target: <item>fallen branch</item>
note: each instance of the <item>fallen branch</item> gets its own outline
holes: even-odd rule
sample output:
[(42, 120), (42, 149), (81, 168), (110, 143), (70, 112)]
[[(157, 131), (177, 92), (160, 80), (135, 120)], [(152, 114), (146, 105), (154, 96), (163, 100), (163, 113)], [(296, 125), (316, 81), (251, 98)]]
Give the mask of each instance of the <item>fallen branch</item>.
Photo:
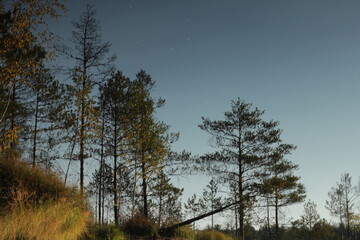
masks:
[(232, 203), (217, 209), (207, 213), (201, 215), (187, 220), (177, 224), (173, 225), (169, 227), (161, 228), (160, 231), (162, 233), (172, 231), (179, 227), (187, 225), (199, 220), (210, 216), (223, 211), (230, 207), (240, 203), (240, 201), (238, 201), (233, 203)]

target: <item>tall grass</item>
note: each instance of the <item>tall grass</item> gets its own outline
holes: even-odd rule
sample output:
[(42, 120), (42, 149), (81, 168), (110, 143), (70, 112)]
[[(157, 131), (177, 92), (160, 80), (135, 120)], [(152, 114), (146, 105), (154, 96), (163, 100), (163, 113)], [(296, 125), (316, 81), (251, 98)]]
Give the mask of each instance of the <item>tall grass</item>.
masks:
[(174, 237), (183, 239), (194, 240), (196, 239), (196, 233), (193, 229), (192, 231), (191, 227), (188, 225), (180, 227), (176, 229), (175, 228)]
[(86, 227), (89, 215), (84, 199), (78, 193), (75, 189), (66, 187), (60, 179), (52, 172), (30, 167), (28, 165), (13, 158), (5, 157), (0, 157), (0, 240), (24, 240), (28, 239), (45, 240), (75, 240), (86, 231)]

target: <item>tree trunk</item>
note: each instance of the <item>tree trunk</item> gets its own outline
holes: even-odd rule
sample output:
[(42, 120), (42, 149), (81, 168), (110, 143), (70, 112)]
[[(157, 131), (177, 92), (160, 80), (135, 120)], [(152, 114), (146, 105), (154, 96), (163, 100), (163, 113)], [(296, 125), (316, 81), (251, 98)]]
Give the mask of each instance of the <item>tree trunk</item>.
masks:
[(117, 165), (117, 127), (117, 123), (115, 120), (114, 133), (114, 144), (113, 155), (114, 174), (113, 182), (114, 206), (114, 217), (115, 225), (117, 225), (119, 224), (118, 211), (118, 201), (117, 176), (117, 170), (118, 172)]
[(37, 127), (38, 123), (38, 118), (39, 102), (39, 98), (37, 93), (36, 101), (35, 114), (34, 127), (33, 144), (32, 161), (32, 167), (34, 168), (36, 164), (36, 159), (37, 141), (37, 131), (38, 131)]
[(268, 239), (271, 240), (271, 232), (270, 217), (270, 209), (269, 202), (269, 198), (267, 195), (266, 199), (267, 203), (267, 225), (268, 235)]
[(148, 212), (147, 195), (147, 190), (146, 173), (146, 169), (144, 159), (143, 159), (141, 164), (142, 174), (142, 186), (143, 204), (143, 213), (145, 218), (148, 218)]
[(134, 217), (135, 209), (136, 202), (135, 204), (136, 199), (136, 195), (137, 181), (137, 157), (135, 154), (134, 167), (134, 185), (132, 195), (132, 210), (131, 214), (132, 218)]
[(101, 137), (101, 141), (100, 160), (99, 179), (99, 184), (98, 203), (98, 223), (101, 224), (102, 216), (103, 212), (102, 211), (102, 193), (103, 177), (104, 159), (104, 133), (105, 123), (104, 116), (103, 114), (102, 121)]
[[(235, 205), (234, 209), (235, 213), (235, 236), (237, 239), (239, 234), (238, 233), (238, 209), (236, 205)], [(235, 201), (237, 200), (235, 195)]]
[(281, 239), (279, 237), (279, 228), (278, 213), (279, 209), (278, 208), (278, 201), (277, 190), (275, 190), (275, 239), (277, 240)]
[[(346, 232), (346, 240), (349, 240), (350, 238), (350, 219), (349, 206), (349, 202), (347, 199), (346, 204), (346, 225), (347, 223), (346, 229), (347, 227)], [(347, 195), (346, 198), (348, 197)]]
[[(11, 101), (12, 105), (11, 112), (10, 117), (11, 115), (10, 124), (10, 130), (13, 131), (14, 131), (15, 127), (15, 111), (16, 93), (16, 87), (15, 83), (13, 83), (12, 94)], [(11, 154), (14, 154), (15, 152), (15, 142), (13, 142), (17, 140), (13, 139), (10, 142), (10, 150)]]
[[(159, 199), (159, 211), (158, 215), (159, 213), (158, 220), (158, 226), (160, 229), (161, 225), (162, 210), (162, 196), (160, 196)], [(161, 192), (160, 195), (162, 194)]]
[(85, 102), (84, 90), (86, 85), (85, 82), (86, 75), (84, 75), (83, 78), (83, 86), (81, 100), (81, 104), (80, 129), (80, 140), (79, 138), (80, 144), (80, 150), (79, 154), (80, 166), (80, 194), (83, 195), (84, 191), (84, 161), (85, 157), (84, 153), (84, 149), (85, 135), (84, 137), (85, 131)]

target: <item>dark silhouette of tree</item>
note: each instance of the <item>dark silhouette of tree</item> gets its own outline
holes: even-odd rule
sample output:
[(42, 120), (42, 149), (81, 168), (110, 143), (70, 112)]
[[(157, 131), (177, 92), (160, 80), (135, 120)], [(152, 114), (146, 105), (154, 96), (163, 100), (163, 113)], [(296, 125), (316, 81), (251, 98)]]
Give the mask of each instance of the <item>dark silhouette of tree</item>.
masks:
[(308, 202), (304, 204), (304, 213), (301, 217), (302, 224), (304, 225), (305, 229), (307, 229), (309, 237), (309, 240), (312, 240), (314, 237), (314, 232), (313, 234), (314, 227), (319, 221), (320, 217), (318, 212), (316, 208), (316, 204), (313, 202), (312, 202), (309, 200)]
[(165, 171), (161, 171), (156, 174), (152, 188), (152, 194), (154, 199), (153, 204), (156, 209), (153, 213), (154, 216), (157, 216), (157, 224), (159, 228), (165, 225), (168, 225), (172, 223), (176, 222), (181, 219), (181, 205), (180, 198), (184, 190), (176, 187), (170, 182), (170, 178), (163, 172)]
[[(359, 193), (353, 185), (352, 187), (351, 176), (347, 173), (341, 175), (340, 181), (336, 187), (332, 187), (328, 194), (330, 199), (326, 201), (326, 207), (332, 215), (339, 218), (340, 229), (345, 225), (345, 239), (348, 240), (350, 239), (351, 228), (350, 223), (351, 219), (354, 214), (354, 205)], [(344, 234), (344, 231), (341, 233)]]
[(97, 117), (94, 108), (95, 101), (92, 93), (94, 86), (102, 81), (107, 76), (112, 72), (112, 63), (115, 57), (106, 58), (111, 45), (110, 42), (102, 42), (101, 35), (101, 29), (99, 23), (96, 19), (96, 11), (88, 4), (82, 13), (79, 20), (73, 24), (75, 29), (72, 33), (71, 43), (73, 44), (73, 48), (67, 47), (61, 50), (66, 56), (74, 60), (76, 67), (72, 69), (72, 78), (74, 83), (73, 90), (73, 94), (75, 98), (75, 107), (77, 114), (77, 123), (73, 126), (78, 129), (73, 131), (79, 135), (74, 137), (79, 145), (79, 151), (78, 158), (80, 162), (80, 192), (83, 193), (84, 189), (84, 163), (89, 154), (89, 150), (87, 146), (89, 142), (90, 134), (94, 128), (94, 122)]
[(279, 122), (271, 121), (265, 121), (261, 119), (264, 112), (256, 108), (252, 110), (252, 105), (239, 99), (231, 102), (231, 110), (225, 113), (225, 120), (211, 120), (203, 117), (203, 122), (199, 127), (203, 130), (209, 133), (214, 141), (214, 146), (220, 149), (212, 154), (208, 154), (202, 157), (202, 162), (211, 173), (220, 175), (225, 183), (235, 182), (239, 203), (238, 207), (239, 215), (239, 236), (241, 240), (244, 240), (245, 212), (252, 207), (252, 203), (258, 194), (255, 186), (259, 186), (260, 179), (259, 176), (266, 162), (265, 154), (271, 149), (271, 145), (280, 141), (279, 137), (280, 131), (277, 127)]
[[(210, 179), (212, 180), (207, 184), (205, 189), (203, 191), (203, 195), (201, 199), (200, 200), (200, 205), (204, 212), (211, 212), (221, 207), (222, 203), (221, 198), (218, 194), (219, 189), (218, 188), (218, 184), (214, 179)], [(214, 215), (211, 215), (211, 228), (213, 231), (214, 227)]]
[[(299, 184), (300, 177), (294, 175), (293, 171), (299, 168), (294, 164), (290, 161), (285, 159), (285, 155), (290, 154), (293, 149), (295, 149), (294, 145), (281, 143), (273, 148), (271, 152), (268, 157), (268, 161), (265, 167), (265, 177), (261, 187), (265, 194), (266, 202), (268, 207), (274, 207), (275, 211), (275, 239), (280, 239), (279, 232), (279, 212), (281, 207), (289, 206), (289, 205), (303, 201), (305, 197), (305, 188), (300, 182)], [(270, 227), (269, 220), (269, 213), (268, 216), (268, 227)]]
[(131, 110), (129, 115), (131, 124), (130, 125), (130, 134), (133, 159), (133, 166), (135, 170), (134, 180), (135, 184), (134, 189), (136, 189), (137, 176), (139, 176), (142, 200), (142, 212), (145, 218), (148, 218), (149, 214), (148, 199), (148, 187), (149, 181), (152, 181), (152, 176), (157, 173), (163, 170), (166, 162), (166, 159), (170, 152), (170, 144), (176, 140), (178, 135), (174, 134), (168, 132), (169, 126), (164, 123), (157, 120), (155, 116), (155, 110), (164, 105), (164, 100), (160, 99), (157, 101), (151, 97), (151, 91), (155, 83), (150, 76), (144, 71), (142, 70), (137, 73), (136, 78), (132, 83), (131, 92)]
[(114, 213), (115, 225), (119, 224), (118, 208), (120, 203), (118, 196), (120, 190), (118, 184), (118, 176), (121, 172), (119, 161), (122, 160), (124, 166), (126, 159), (123, 157), (126, 155), (128, 138), (126, 134), (126, 130), (129, 125), (128, 121), (129, 109), (129, 94), (130, 80), (124, 76), (121, 72), (117, 72), (110, 78), (107, 81), (101, 89), (101, 93), (103, 101), (103, 106), (102, 111), (104, 112), (105, 130), (105, 139), (108, 155), (113, 158), (113, 186), (114, 208)]

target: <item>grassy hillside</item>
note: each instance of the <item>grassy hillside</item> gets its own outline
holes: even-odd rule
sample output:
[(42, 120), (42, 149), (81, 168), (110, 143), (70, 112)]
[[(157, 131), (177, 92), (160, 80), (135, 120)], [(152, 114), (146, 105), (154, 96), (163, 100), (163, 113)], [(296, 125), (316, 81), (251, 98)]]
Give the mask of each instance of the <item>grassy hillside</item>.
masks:
[(14, 158), (0, 155), (0, 240), (23, 239), (29, 239), (46, 240), (50, 239), (57, 240), (69, 240), (76, 239), (86, 231), (86, 226), (89, 216), (85, 202), (79, 195), (75, 189), (67, 188), (59, 178), (54, 173), (36, 168), (32, 168)]

